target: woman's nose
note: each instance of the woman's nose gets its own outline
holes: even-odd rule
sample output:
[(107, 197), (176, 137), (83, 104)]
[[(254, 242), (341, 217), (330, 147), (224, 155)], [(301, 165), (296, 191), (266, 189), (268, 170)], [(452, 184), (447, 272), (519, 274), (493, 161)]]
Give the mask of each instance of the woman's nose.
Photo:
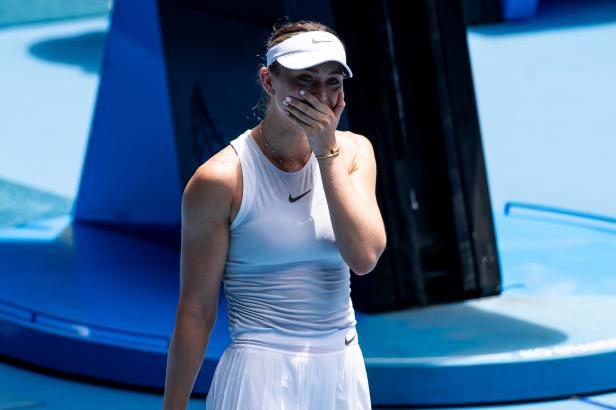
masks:
[(312, 88), (311, 92), (322, 102), (325, 102), (327, 97), (325, 86), (320, 84), (315, 84)]

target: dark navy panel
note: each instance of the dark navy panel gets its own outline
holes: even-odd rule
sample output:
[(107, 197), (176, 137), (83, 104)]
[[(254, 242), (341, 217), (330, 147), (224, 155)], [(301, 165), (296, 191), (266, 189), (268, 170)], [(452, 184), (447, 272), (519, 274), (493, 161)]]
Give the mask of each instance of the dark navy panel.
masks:
[(264, 62), (265, 44), (270, 27), (252, 21), (231, 19), (214, 11), (200, 3), (160, 1), (160, 15), (168, 80), (182, 183), (186, 183), (197, 167), (227, 145), (229, 141), (258, 123), (258, 117), (253, 110), (262, 92), (257, 77), (259, 65)]

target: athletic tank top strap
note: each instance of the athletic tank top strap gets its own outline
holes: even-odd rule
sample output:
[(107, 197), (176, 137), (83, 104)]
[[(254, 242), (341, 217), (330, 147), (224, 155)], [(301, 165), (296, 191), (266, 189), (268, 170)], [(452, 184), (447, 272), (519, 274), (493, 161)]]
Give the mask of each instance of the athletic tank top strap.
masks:
[(240, 164), (242, 172), (243, 188), (241, 203), (237, 214), (230, 226), (230, 231), (235, 230), (245, 217), (247, 212), (255, 197), (255, 178), (256, 174), (255, 167), (256, 158), (247, 140), (251, 134), (249, 129), (237, 138), (231, 141), (230, 144), (237, 154), (240, 160)]

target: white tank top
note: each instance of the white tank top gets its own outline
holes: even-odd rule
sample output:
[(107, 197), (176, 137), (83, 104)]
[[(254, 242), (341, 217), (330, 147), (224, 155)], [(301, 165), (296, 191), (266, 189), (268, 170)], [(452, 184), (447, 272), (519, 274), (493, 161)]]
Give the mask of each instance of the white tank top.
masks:
[(238, 213), (230, 226), (230, 243), (223, 279), (224, 293), (228, 303), (229, 328), (232, 340), (244, 333), (254, 334), (259, 332), (303, 336), (321, 336), (356, 327), (356, 319), (350, 295), (350, 269), (341, 256), (336, 244), (317, 159), (312, 152), (309, 162), (299, 171), (288, 172), (277, 168), (265, 155), (247, 130), (230, 143), (239, 156), (243, 178), (243, 195)]

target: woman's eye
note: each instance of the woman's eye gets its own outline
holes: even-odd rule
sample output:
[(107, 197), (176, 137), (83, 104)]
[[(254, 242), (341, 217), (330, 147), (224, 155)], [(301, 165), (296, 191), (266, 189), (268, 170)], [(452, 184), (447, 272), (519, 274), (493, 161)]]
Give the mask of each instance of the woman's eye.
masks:
[(309, 82), (313, 79), (308, 75), (303, 75), (299, 77), (299, 80), (305, 82)]
[(336, 79), (337, 78), (333, 78), (329, 80), (328, 79), (328, 83), (331, 85), (336, 85), (340, 84), (340, 80)]

